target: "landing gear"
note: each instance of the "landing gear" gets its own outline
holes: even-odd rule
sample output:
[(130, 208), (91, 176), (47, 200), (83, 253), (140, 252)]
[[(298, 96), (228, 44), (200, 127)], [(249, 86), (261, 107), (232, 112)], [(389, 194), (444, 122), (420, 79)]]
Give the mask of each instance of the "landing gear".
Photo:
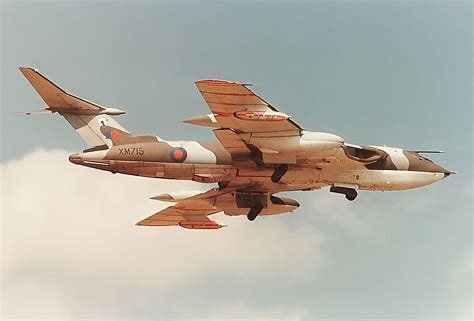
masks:
[(333, 186), (330, 188), (330, 192), (342, 194), (344, 194), (347, 200), (351, 201), (355, 200), (358, 194), (356, 190), (354, 189), (342, 187)]
[(351, 201), (355, 200), (358, 194), (356, 190), (352, 189), (346, 193), (345, 196), (347, 200)]
[(262, 210), (263, 209), (263, 205), (261, 204), (259, 204), (252, 207), (247, 215), (248, 220), (253, 221), (255, 220), (258, 215)]
[(284, 164), (282, 164), (277, 166), (276, 165), (274, 172), (271, 177), (271, 181), (274, 183), (276, 183), (280, 181), (280, 180), (285, 174), (288, 170), (288, 165)]

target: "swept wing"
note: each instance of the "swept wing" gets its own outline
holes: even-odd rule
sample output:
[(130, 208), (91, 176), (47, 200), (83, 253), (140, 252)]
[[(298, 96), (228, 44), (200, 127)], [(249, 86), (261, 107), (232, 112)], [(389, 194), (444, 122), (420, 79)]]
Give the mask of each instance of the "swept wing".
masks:
[[(223, 80), (200, 80), (195, 83), (203, 98), (208, 105), (213, 114), (209, 115), (209, 126), (213, 127), (230, 128), (242, 133), (273, 132), (291, 132), (295, 134), (299, 134), (302, 128), (287, 115), (279, 111), (248, 88), (250, 84), (245, 84)], [(186, 121), (193, 124), (193, 119), (190, 119)], [(194, 121), (199, 121), (199, 119), (194, 119)]]
[(185, 228), (198, 229), (217, 229), (224, 226), (208, 218), (208, 215), (220, 212), (222, 210), (211, 205), (207, 202), (203, 200), (191, 200), (193, 201), (180, 202), (172, 206), (166, 208), (161, 211), (156, 213), (137, 223), (136, 225), (143, 226), (180, 226)]
[[(251, 159), (260, 164), (265, 163), (282, 164), (296, 162), (296, 150), (288, 151), (288, 147), (293, 146), (295, 149), (302, 134), (303, 129), (287, 115), (278, 110), (249, 89), (250, 85), (224, 80), (200, 80), (195, 83), (203, 98), (213, 113), (185, 120), (186, 123), (217, 128), (214, 133), (221, 143), (232, 156), (234, 161), (243, 161)], [(287, 150), (281, 150), (282, 145)]]
[(164, 194), (152, 197), (152, 199), (169, 202), (175, 202), (176, 204), (168, 207), (144, 219), (136, 224), (140, 226), (179, 226), (192, 229), (217, 229), (224, 226), (210, 219), (208, 216), (223, 211), (223, 209), (213, 205), (216, 197), (229, 193), (237, 189), (237, 187), (232, 188), (220, 189), (214, 188), (202, 193), (188, 192)]

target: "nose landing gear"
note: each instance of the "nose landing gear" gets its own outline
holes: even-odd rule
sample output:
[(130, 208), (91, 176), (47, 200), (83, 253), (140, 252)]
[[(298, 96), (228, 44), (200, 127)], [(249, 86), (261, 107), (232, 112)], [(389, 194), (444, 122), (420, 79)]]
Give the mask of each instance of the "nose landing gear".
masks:
[(354, 189), (342, 187), (333, 186), (330, 188), (330, 192), (342, 194), (344, 194), (347, 200), (351, 201), (355, 200), (358, 194), (356, 190)]

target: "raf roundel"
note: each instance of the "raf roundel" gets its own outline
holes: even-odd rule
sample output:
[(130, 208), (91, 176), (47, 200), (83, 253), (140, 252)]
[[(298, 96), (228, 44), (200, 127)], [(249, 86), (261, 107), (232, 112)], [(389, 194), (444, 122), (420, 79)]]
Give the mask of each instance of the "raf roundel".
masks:
[(111, 140), (113, 140), (113, 141), (117, 139), (118, 139), (119, 135), (119, 132), (112, 130), (111, 133)]
[(110, 131), (106, 131), (105, 134), (104, 134), (107, 139), (111, 139), (113, 141), (119, 138), (119, 132), (114, 130), (108, 130)]
[(173, 160), (175, 162), (180, 162), (180, 163), (185, 161), (187, 157), (187, 153), (185, 149), (181, 147), (177, 147), (179, 148), (173, 148), (169, 154), (172, 161)]

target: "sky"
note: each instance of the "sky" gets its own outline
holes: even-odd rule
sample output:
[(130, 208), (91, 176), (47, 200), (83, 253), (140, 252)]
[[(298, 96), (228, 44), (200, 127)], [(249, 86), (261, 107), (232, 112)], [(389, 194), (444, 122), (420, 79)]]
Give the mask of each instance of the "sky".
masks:
[[(472, 240), (473, 187), (472, 3), (468, 1), (307, 1), (303, 2), (159, 1), (150, 2), (104, 1), (2, 1), (1, 6), (1, 282), (1, 320), (28, 320), (177, 319), (398, 320), (471, 320), (473, 316), (473, 263)], [(85, 148), (84, 143), (61, 117), (56, 115), (18, 116), (15, 112), (41, 108), (45, 105), (18, 70), (19, 66), (33, 66), (71, 93), (100, 104), (128, 111), (117, 120), (133, 134), (155, 134), (167, 139), (215, 140), (210, 129), (184, 124), (180, 120), (209, 112), (193, 83), (197, 79), (216, 78), (255, 83), (255, 91), (306, 129), (340, 134), (348, 143), (442, 150), (446, 153), (432, 156), (434, 161), (458, 174), (431, 186), (410, 191), (381, 193), (361, 192), (354, 203), (326, 190), (287, 194), (302, 204), (299, 210), (289, 215), (259, 218), (254, 222), (218, 214), (215, 219), (229, 226), (217, 231), (191, 231), (178, 228), (139, 228), (133, 224), (167, 205), (148, 198), (169, 191), (207, 189), (208, 185), (115, 175), (69, 164), (67, 156)]]

